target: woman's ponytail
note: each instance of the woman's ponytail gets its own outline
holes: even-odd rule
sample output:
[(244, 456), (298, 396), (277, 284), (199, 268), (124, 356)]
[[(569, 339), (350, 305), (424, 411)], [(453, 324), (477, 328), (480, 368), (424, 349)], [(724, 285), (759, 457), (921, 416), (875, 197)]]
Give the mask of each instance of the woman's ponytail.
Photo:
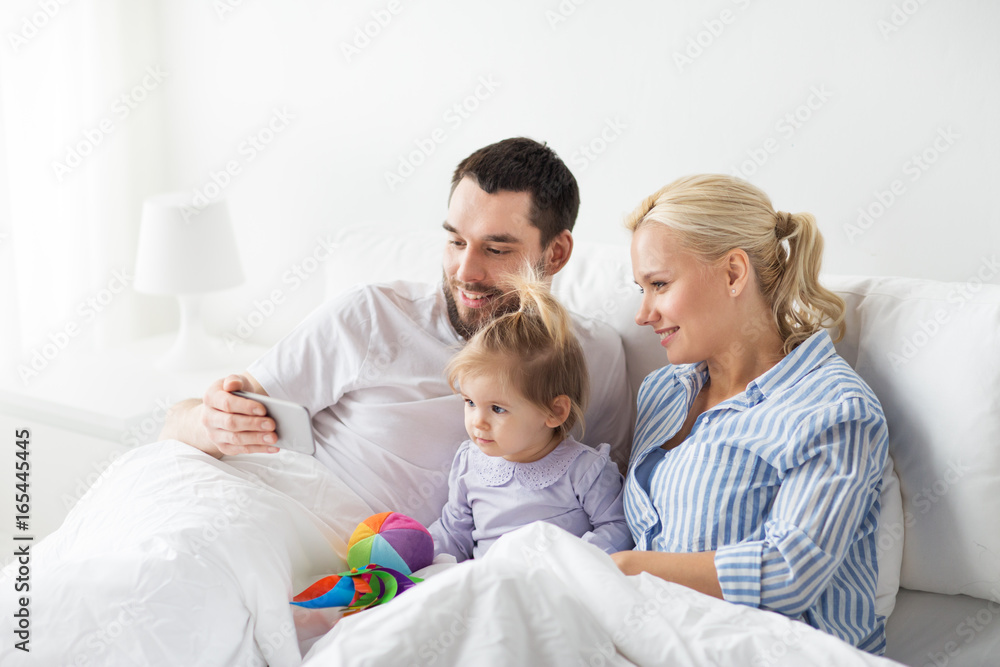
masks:
[(780, 266), (771, 297), (772, 312), (784, 345), (785, 355), (822, 327), (834, 327), (837, 331), (835, 341), (843, 337), (845, 303), (841, 297), (821, 285), (818, 278), (821, 265), (824, 242), (814, 216), (808, 213), (791, 214), (778, 211), (775, 215), (775, 228), (776, 258)]

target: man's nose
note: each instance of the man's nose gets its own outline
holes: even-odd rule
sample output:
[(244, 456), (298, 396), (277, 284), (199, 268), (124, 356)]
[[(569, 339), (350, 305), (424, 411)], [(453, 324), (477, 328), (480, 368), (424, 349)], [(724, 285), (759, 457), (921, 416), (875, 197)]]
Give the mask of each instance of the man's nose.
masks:
[(483, 282), (486, 276), (482, 259), (476, 251), (472, 249), (466, 249), (462, 256), (456, 273), (456, 277), (460, 282), (467, 283), (472, 283)]

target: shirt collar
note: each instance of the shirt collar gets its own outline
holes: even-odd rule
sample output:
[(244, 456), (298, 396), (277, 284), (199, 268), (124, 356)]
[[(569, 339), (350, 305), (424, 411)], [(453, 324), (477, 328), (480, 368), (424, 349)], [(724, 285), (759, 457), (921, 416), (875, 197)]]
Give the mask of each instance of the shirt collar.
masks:
[(748, 384), (746, 393), (749, 398), (758, 397), (750, 403), (754, 404), (781, 390), (795, 385), (804, 377), (837, 353), (827, 330), (821, 329), (802, 342), (773, 367)]
[[(830, 357), (837, 354), (828, 332), (824, 329), (817, 332), (801, 343), (775, 365), (748, 384), (744, 394), (730, 399), (747, 407), (752, 407), (781, 389), (793, 386), (810, 372), (822, 364)], [(684, 385), (688, 392), (689, 399), (698, 394), (708, 377), (707, 362), (694, 363), (675, 367), (675, 378)]]
[(513, 477), (525, 488), (537, 490), (547, 487), (559, 480), (583, 451), (583, 446), (568, 438), (562, 442), (551, 452), (541, 459), (531, 462), (512, 462), (500, 457), (487, 456), (476, 446), (470, 443), (470, 457), (473, 467), (482, 483), (488, 486), (503, 486)]

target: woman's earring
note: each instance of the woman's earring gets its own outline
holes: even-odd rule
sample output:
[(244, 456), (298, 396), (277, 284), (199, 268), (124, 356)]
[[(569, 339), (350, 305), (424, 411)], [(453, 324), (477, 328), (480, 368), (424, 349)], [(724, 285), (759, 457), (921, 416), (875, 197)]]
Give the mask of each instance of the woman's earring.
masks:
[(737, 290), (733, 289), (731, 290), (732, 294), (734, 294), (737, 292), (735, 291)]

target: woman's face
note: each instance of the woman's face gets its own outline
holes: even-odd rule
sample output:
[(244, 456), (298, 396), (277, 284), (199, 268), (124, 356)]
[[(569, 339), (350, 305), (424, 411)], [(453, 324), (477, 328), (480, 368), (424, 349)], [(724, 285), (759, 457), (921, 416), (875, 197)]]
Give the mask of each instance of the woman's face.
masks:
[(710, 358), (726, 342), (730, 324), (726, 316), (732, 309), (732, 300), (729, 296), (728, 279), (725, 269), (711, 267), (680, 247), (673, 232), (661, 223), (646, 223), (634, 232), (631, 245), (631, 255), (634, 279), (643, 292), (642, 303), (634, 321), (641, 326), (650, 326), (659, 337), (671, 364), (696, 363)]

